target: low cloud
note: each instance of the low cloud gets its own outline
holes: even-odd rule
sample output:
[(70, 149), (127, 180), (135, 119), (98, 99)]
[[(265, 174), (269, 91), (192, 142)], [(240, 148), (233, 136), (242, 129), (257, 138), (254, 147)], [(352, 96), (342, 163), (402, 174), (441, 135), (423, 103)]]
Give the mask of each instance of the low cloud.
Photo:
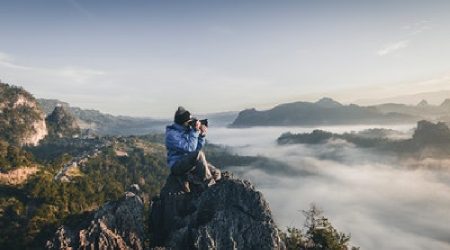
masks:
[[(294, 171), (309, 174), (293, 175), (278, 174), (254, 167), (249, 168), (241, 167), (235, 174), (246, 179), (250, 179), (269, 201), (272, 211), (279, 226), (284, 229), (288, 226), (302, 227), (304, 219), (300, 211), (308, 209), (310, 203), (316, 203), (324, 210), (324, 214), (338, 230), (352, 235), (352, 244), (365, 249), (446, 249), (450, 247), (450, 233), (448, 211), (450, 207), (450, 174), (448, 164), (450, 160), (427, 159), (420, 161), (412, 159), (401, 159), (358, 148), (344, 142), (334, 142), (322, 145), (296, 145), (278, 146), (273, 142), (284, 128), (267, 128), (235, 129), (210, 129), (211, 143), (220, 143), (234, 146), (235, 152), (246, 155), (262, 155), (287, 164)], [(331, 131), (357, 130), (353, 127), (344, 127), (324, 128)], [(289, 128), (295, 132), (309, 131), (313, 128)], [(286, 171), (285, 165), (279, 169), (272, 165), (275, 171)]]

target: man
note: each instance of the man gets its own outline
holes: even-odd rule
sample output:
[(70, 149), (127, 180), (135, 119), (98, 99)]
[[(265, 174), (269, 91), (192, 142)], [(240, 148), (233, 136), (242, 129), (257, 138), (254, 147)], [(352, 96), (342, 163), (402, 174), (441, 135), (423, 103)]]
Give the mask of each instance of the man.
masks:
[(205, 144), (205, 138), (207, 131), (207, 126), (202, 125), (200, 121), (196, 121), (194, 125), (190, 112), (180, 106), (175, 113), (174, 122), (172, 125), (166, 127), (166, 133), (165, 142), (167, 150), (167, 159), (168, 165), (171, 169), (171, 174), (177, 177), (185, 192), (190, 192), (188, 177), (188, 175), (195, 177), (190, 181), (199, 181), (195, 184), (202, 184), (203, 187), (209, 186), (215, 183), (215, 180), (220, 180), (220, 171), (211, 165), (207, 163), (205, 155), (202, 150), (202, 149)]

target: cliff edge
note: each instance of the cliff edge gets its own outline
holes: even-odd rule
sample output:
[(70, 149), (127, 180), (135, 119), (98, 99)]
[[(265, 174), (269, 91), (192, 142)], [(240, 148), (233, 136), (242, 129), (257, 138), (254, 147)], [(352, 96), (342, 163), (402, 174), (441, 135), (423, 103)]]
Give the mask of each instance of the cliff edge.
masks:
[(174, 249), (280, 249), (280, 241), (277, 228), (273, 220), (269, 205), (260, 192), (256, 191), (254, 187), (249, 181), (232, 178), (226, 175), (221, 181), (201, 193), (181, 193), (174, 180), (169, 178), (159, 198), (153, 199), (152, 208), (150, 219), (151, 242), (153, 246), (166, 247)]
[(54, 238), (47, 242), (47, 249), (176, 249), (280, 249), (282, 244), (268, 204), (261, 193), (255, 190), (254, 186), (248, 181), (233, 178), (225, 175), (221, 181), (202, 192), (183, 193), (174, 179), (169, 177), (159, 197), (155, 197), (152, 201), (149, 219), (149, 232), (144, 231), (144, 204), (136, 191), (126, 193), (125, 197), (117, 201), (107, 203), (94, 214), (90, 222), (84, 222), (77, 226), (70, 228), (62, 225), (56, 232)]

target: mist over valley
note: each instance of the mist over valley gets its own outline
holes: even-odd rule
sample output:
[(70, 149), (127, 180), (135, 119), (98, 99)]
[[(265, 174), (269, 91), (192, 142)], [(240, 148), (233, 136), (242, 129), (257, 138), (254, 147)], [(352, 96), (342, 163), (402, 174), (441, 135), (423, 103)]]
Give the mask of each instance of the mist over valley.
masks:
[(267, 197), (273, 209), (275, 217), (281, 227), (296, 226), (301, 225), (303, 220), (301, 211), (306, 210), (311, 203), (318, 204), (341, 231), (351, 232), (353, 244), (365, 249), (423, 249), (428, 248), (445, 249), (450, 242), (450, 233), (448, 212), (450, 208), (450, 157), (433, 159), (434, 158), (417, 159), (414, 154), (407, 158), (359, 147), (344, 140), (334, 140), (319, 144), (298, 144), (278, 145), (276, 139), (284, 132), (308, 133), (317, 128), (339, 134), (364, 131), (375, 128), (381, 128), (397, 131), (407, 137), (412, 137), (416, 124), (390, 126), (370, 125), (309, 127), (260, 127), (240, 129), (217, 128), (209, 136), (211, 143), (227, 145), (237, 154), (266, 157), (284, 163), (291, 169), (287, 175), (284, 165), (278, 172), (276, 162), (270, 166), (271, 170), (267, 171), (263, 165), (259, 168), (256, 162), (253, 167), (239, 166), (228, 168), (238, 175), (251, 180)]

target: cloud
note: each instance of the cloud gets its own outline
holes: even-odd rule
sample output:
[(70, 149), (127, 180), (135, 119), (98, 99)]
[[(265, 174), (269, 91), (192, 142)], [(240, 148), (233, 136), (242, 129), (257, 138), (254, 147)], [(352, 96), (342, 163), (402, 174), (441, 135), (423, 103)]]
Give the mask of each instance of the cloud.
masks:
[(380, 56), (385, 56), (396, 52), (407, 47), (408, 47), (409, 43), (410, 43), (409, 40), (404, 40), (389, 44), (378, 50), (377, 53)]
[(78, 68), (70, 67), (60, 69), (56, 70), (55, 69), (55, 73), (60, 75), (66, 77), (70, 78), (77, 82), (85, 82), (90, 78), (98, 76), (102, 76), (106, 74), (104, 71), (95, 70), (89, 69)]
[(385, 56), (396, 52), (409, 46), (410, 42), (410, 39), (426, 31), (431, 29), (430, 25), (431, 21), (427, 19), (402, 27), (405, 30), (409, 32), (403, 36), (407, 39), (402, 40), (389, 44), (386, 45), (382, 48), (377, 51), (378, 56)]
[[(352, 235), (351, 243), (364, 249), (448, 249), (450, 245), (450, 233), (448, 213), (450, 206), (450, 185), (449, 160), (428, 159), (421, 161), (410, 159), (405, 160), (378, 154), (343, 143), (333, 143), (322, 145), (296, 145), (278, 146), (273, 142), (282, 131), (309, 132), (314, 128), (283, 128), (273, 127), (259, 128), (239, 129), (214, 128), (209, 134), (210, 142), (234, 146), (235, 153), (246, 155), (260, 155), (284, 162), (296, 171), (310, 173), (305, 175), (284, 175), (262, 170), (257, 167), (236, 169), (234, 173), (241, 177), (251, 180), (269, 202), (277, 223), (283, 229), (287, 226), (301, 227), (305, 218), (297, 211), (306, 210), (312, 201), (324, 209), (324, 214), (338, 230)], [(337, 132), (365, 129), (365, 127), (352, 126), (342, 127), (334, 126), (321, 129)], [(279, 169), (273, 166), (274, 171), (285, 171), (287, 168)], [(402, 131), (409, 131), (406, 126)]]
[(423, 31), (430, 30), (431, 28), (431, 20), (427, 19), (423, 20), (422, 20), (411, 25), (407, 25), (403, 27), (406, 30), (410, 32), (409, 35), (410, 36), (415, 36), (419, 34), (425, 32)]
[(101, 76), (106, 74), (106, 72), (98, 70), (84, 68), (82, 67), (76, 67), (70, 66), (59, 68), (50, 68), (36, 67), (24, 65), (17, 63), (12, 55), (0, 51), (0, 68), (2, 67), (14, 70), (22, 71), (26, 71), (27, 74), (36, 76), (37, 75), (49, 77), (62, 77), (66, 79), (66, 80), (70, 80), (76, 83), (84, 83), (89, 79), (97, 76)]
[(30, 68), (25, 66), (19, 65), (14, 63), (14, 58), (10, 55), (6, 53), (2, 52), (0, 52), (0, 66), (7, 67), (7, 68), (16, 69), (29, 70)]

